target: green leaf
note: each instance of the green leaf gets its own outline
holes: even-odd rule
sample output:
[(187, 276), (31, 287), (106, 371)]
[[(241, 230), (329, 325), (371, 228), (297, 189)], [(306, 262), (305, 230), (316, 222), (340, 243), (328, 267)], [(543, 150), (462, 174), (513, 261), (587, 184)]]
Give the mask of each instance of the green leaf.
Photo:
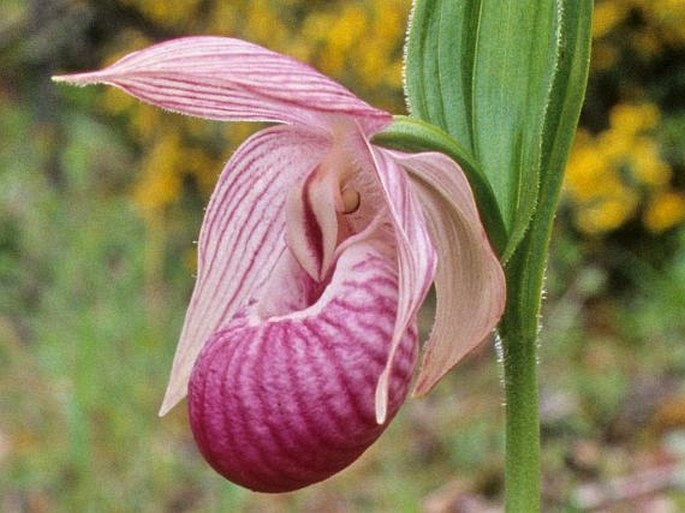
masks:
[(543, 129), (558, 53), (560, 8), (554, 0), (416, 0), (408, 36), (406, 55), (406, 93), (412, 115), (438, 126), (467, 147), (477, 159), (495, 194), (509, 237), (503, 258), (508, 259), (523, 236), (536, 206), (540, 173)]
[(373, 142), (382, 146), (410, 152), (429, 151), (436, 151), (446, 154), (459, 164), (465, 173), (473, 191), (479, 211), (492, 245), (496, 252), (501, 256), (506, 244), (507, 238), (505, 227), (494, 193), (489, 182), (481, 170), (475, 159), (468, 150), (460, 145), (451, 137), (440, 129), (423, 121), (403, 116), (395, 116), (393, 124), (382, 132), (374, 136)]
[(588, 74), (591, 39), (591, 20), (593, 4), (592, 0), (560, 0), (559, 53), (544, 126), (544, 136), (541, 157), (541, 168), (539, 201), (530, 229), (508, 265), (507, 271), (509, 290), (510, 316), (515, 314), (519, 319), (515, 323), (531, 331), (537, 331), (538, 317), (540, 306), (547, 252), (565, 168), (584, 97)]
[(591, 44), (591, 22), (593, 6), (593, 0), (559, 0), (559, 35), (557, 59), (550, 97), (545, 119), (541, 164), (541, 194), (539, 210), (541, 215), (554, 216), (566, 166), (584, 98), (588, 76)]

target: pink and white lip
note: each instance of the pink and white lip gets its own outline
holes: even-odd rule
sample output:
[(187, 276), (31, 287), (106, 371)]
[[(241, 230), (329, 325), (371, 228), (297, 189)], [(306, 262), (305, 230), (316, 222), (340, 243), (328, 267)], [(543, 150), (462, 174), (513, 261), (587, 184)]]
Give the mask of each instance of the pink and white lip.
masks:
[(450, 368), (488, 337), (503, 313), (506, 292), (503, 272), (484, 231), (470, 187), (459, 165), (442, 154), (431, 152), (409, 154), (374, 146), (369, 139), (392, 122), (392, 116), (365, 103), (340, 85), (303, 63), (247, 42), (229, 38), (206, 36), (175, 39), (131, 54), (101, 71), (55, 77), (75, 85), (111, 84), (148, 103), (183, 114), (220, 121), (247, 120), (278, 123), (255, 134), (240, 147), (226, 165), (209, 202), (200, 232), (197, 275), (160, 414), (166, 413), (189, 392), (190, 423), (202, 453), (217, 471), (239, 484), (262, 491), (287, 491), (324, 479), (352, 462), (378, 437), (406, 398), (417, 353), (416, 314), (433, 282), (437, 297), (435, 324), (424, 349), (414, 394), (426, 394)]
[[(194, 435), (205, 458), (220, 473), (235, 483), (262, 492), (291, 491), (327, 478), (355, 461), (381, 434), (406, 398), (417, 354), (417, 338), (415, 325), (406, 330), (396, 352), (388, 394), (388, 418), (384, 424), (377, 424), (372, 391), (386, 363), (388, 340), (392, 337), (397, 301), (397, 271), (381, 244), (366, 241), (352, 244), (337, 260), (334, 271), (321, 296), (317, 297), (317, 285), (287, 252), (277, 266), (289, 272), (286, 278), (301, 283), (285, 305), (269, 303), (265, 312), (260, 300), (240, 311), (226, 328), (212, 336), (201, 352), (193, 371), (189, 388), (189, 412)], [(274, 307), (280, 307), (279, 315), (271, 316)]]

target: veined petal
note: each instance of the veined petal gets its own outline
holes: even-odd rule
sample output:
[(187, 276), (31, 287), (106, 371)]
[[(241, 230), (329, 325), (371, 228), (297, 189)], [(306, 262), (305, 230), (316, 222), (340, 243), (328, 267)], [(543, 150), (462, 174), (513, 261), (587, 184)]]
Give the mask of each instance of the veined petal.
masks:
[(59, 76), (53, 79), (79, 85), (105, 83), (113, 85), (144, 101), (172, 111), (208, 119), (266, 121), (305, 124), (321, 128), (327, 125), (326, 117), (332, 114), (347, 114), (358, 120), (367, 134), (375, 133), (392, 121), (389, 114), (368, 105), (345, 88), (303, 63), (254, 44), (231, 38), (208, 36), (177, 38), (130, 54), (101, 71)]
[(288, 191), (309, 172), (314, 169), (328, 148), (328, 141), (301, 128), (289, 127), (274, 127), (259, 132), (243, 144), (230, 159), (220, 177), (205, 214), (199, 240), (197, 278), (174, 359), (169, 383), (160, 412), (162, 416), (185, 396), (189, 377), (196, 357), (210, 336), (231, 320), (233, 316), (265, 282), (285, 247), (285, 204)]
[(506, 296), (506, 286), (503, 270), (488, 240), (480, 219), (474, 198), (465, 175), (454, 161), (440, 153), (423, 153), (411, 155), (393, 151), (394, 158), (411, 173), (415, 191), (421, 199), (431, 237), (437, 246), (438, 262), (435, 283), (437, 298), (436, 317), (432, 332), (425, 346), (423, 358), (415, 389), (415, 395), (425, 394), (439, 381), (446, 372), (490, 335), (503, 313)]
[(334, 173), (328, 173), (321, 165), (303, 181), (302, 186), (292, 190), (288, 197), (286, 218), (287, 226), (286, 232), (289, 247), (300, 264), (313, 279), (321, 281), (329, 270), (332, 263), (338, 235), (338, 225), (337, 212), (341, 210), (340, 181)]
[[(281, 261), (274, 280), (296, 298), (287, 298), (275, 309), (280, 312), (284, 304), (295, 305), (304, 303), (304, 308), (265, 318), (259, 302), (244, 308), (224, 329), (213, 336), (198, 358), (190, 381), (188, 406), (193, 434), (205, 458), (218, 472), (233, 482), (257, 491), (270, 492), (291, 491), (325, 479), (355, 461), (378, 437), (388, 425), (376, 423), (374, 399), (370, 391), (384, 369), (395, 323), (397, 302), (397, 268), (391, 251), (379, 250), (374, 243), (363, 242), (350, 245), (341, 253), (329, 284), (318, 298), (306, 298), (316, 284), (298, 265)], [(412, 324), (405, 330), (397, 349), (389, 383), (388, 420), (393, 417), (405, 399), (411, 380), (417, 352), (416, 325)], [(292, 258), (286, 250), (283, 259)]]
[(399, 280), (399, 290), (397, 316), (391, 345), (386, 366), (378, 382), (376, 392), (376, 408), (377, 422), (382, 423), (386, 416), (387, 407), (388, 381), (392, 371), (396, 350), (406, 328), (413, 320), (434, 278), (436, 266), (436, 258), (435, 249), (427, 231), (421, 206), (414, 194), (407, 175), (394, 159), (392, 153), (386, 150), (372, 147), (360, 134), (358, 141), (358, 153), (361, 167), (373, 171), (378, 179), (394, 229)]

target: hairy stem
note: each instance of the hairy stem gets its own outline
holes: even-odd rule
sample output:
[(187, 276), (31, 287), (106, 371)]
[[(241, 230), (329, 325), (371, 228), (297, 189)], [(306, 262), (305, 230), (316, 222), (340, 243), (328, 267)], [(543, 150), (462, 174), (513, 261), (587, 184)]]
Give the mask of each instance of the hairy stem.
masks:
[(506, 489), (506, 513), (536, 513), (540, 511), (540, 445), (538, 403), (537, 342), (535, 335), (508, 333), (503, 330), (501, 334), (504, 354), (505, 395), (506, 405), (506, 460), (505, 467)]

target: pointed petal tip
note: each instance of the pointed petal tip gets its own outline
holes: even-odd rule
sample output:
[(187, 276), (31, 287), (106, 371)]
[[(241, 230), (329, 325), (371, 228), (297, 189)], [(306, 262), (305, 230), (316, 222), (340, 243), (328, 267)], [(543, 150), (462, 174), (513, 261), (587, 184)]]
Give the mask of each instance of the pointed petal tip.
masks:
[[(417, 380), (411, 393), (411, 397), (419, 399), (424, 397), (430, 393), (440, 382), (444, 377), (455, 365), (463, 360), (478, 349), (486, 342), (491, 339), (493, 331), (480, 340), (480, 342), (470, 345), (468, 350), (460, 355), (458, 359), (447, 366), (440, 367), (437, 371), (428, 364), (428, 357), (424, 353), (424, 360), (418, 374)], [(502, 315), (500, 314), (492, 323), (496, 324), (497, 320)]]
[(417, 380), (411, 393), (411, 397), (419, 399), (425, 397), (433, 388), (437, 384), (438, 380), (431, 382), (427, 379), (425, 375), (420, 374)]
[(163, 417), (169, 412), (185, 397), (185, 393), (179, 393), (178, 390), (173, 389), (171, 385), (168, 387), (159, 410), (158, 415), (159, 417)]
[(68, 75), (55, 75), (51, 76), (51, 80), (56, 83), (60, 83), (73, 84), (73, 75), (70, 75), (66, 74)]
[(169, 412), (171, 408), (167, 405), (163, 403), (160, 408), (158, 412), (158, 417), (162, 418), (163, 417)]
[(226, 121), (264, 121), (306, 125), (318, 128), (329, 125), (331, 115), (339, 114), (352, 116), (359, 119), (367, 133), (372, 134), (381, 130), (392, 122), (392, 116), (387, 112), (374, 108), (337, 83), (305, 64), (294, 59), (238, 39), (210, 36), (193, 36), (168, 40), (131, 53), (100, 70), (74, 74), (58, 75), (55, 80), (79, 86), (100, 83), (105, 83), (119, 88), (142, 101), (171, 111), (206, 119)]
[(375, 393), (375, 403), (376, 421), (379, 426), (385, 423), (387, 416), (388, 392), (388, 379), (389, 375), (387, 370), (382, 373), (377, 385)]
[(425, 397), (428, 391), (425, 386), (425, 384), (418, 380), (414, 385), (413, 389), (410, 394), (412, 399), (419, 399)]
[(51, 78), (52, 81), (56, 83), (64, 83), (77, 86), (84, 86), (96, 83), (100, 81), (100, 76), (96, 73), (77, 73), (73, 74), (53, 75)]

